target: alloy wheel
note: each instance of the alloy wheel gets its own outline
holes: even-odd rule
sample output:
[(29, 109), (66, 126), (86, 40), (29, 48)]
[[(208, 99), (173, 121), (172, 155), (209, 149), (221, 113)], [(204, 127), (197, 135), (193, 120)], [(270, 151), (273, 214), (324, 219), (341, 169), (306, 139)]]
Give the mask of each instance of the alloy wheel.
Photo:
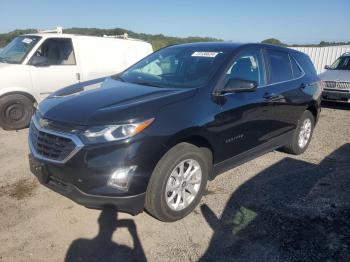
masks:
[(306, 118), (303, 123), (300, 129), (299, 135), (298, 144), (300, 148), (304, 148), (307, 144), (308, 143), (311, 136), (312, 128), (312, 124), (311, 119), (307, 118)]
[(166, 202), (169, 208), (176, 211), (179, 211), (184, 209), (190, 205), (196, 197), (199, 191), (201, 185), (202, 179), (202, 172), (201, 168), (199, 164), (196, 160), (192, 159), (188, 159), (179, 163), (172, 171), (167, 181), (165, 194), (166, 198)]

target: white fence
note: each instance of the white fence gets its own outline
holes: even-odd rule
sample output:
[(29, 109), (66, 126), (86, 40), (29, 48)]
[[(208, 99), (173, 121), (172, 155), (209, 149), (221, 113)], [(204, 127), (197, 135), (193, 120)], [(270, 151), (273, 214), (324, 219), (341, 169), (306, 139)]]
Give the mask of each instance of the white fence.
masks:
[(340, 46), (318, 47), (289, 47), (291, 48), (305, 53), (310, 56), (311, 59), (317, 71), (317, 73), (321, 73), (324, 69), (325, 64), (326, 65), (330, 65), (341, 55), (346, 52), (350, 52), (350, 45), (342, 45), (344, 46)]

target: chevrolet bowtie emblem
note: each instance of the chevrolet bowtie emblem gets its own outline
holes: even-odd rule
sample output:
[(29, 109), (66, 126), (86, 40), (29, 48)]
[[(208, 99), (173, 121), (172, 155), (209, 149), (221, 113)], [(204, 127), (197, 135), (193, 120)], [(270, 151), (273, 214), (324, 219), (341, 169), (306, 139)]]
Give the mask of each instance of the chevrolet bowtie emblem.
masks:
[(42, 117), (39, 121), (40, 127), (44, 128), (48, 127), (49, 123), (49, 121), (45, 119), (42, 119)]

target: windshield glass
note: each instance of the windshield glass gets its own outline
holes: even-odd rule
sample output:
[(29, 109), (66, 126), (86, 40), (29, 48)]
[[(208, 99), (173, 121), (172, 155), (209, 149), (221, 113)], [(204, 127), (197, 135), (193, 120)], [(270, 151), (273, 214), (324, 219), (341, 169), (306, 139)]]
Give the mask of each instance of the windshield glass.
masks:
[(26, 56), (35, 45), (40, 39), (40, 37), (38, 36), (31, 36), (28, 35), (24, 36), (19, 36), (15, 38), (5, 47), (0, 51), (0, 62), (7, 63), (12, 63), (17, 64), (21, 63)]
[(124, 81), (139, 84), (163, 87), (181, 87), (188, 88), (197, 87), (206, 84), (227, 57), (227, 52), (222, 50), (204, 50), (197, 47), (178, 47), (174, 46), (157, 51), (134, 65), (118, 77)]
[(335, 70), (350, 70), (350, 56), (342, 56), (337, 59), (330, 68), (330, 69)]

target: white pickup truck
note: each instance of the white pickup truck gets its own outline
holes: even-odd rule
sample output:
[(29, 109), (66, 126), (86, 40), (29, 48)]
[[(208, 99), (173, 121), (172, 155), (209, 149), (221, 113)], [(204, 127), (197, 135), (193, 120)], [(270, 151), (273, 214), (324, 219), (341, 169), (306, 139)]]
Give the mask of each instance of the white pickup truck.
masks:
[(148, 43), (137, 39), (131, 39), (126, 36), (120, 37), (97, 37), (67, 34), (63, 34), (60, 28), (56, 30), (41, 32), (33, 34), (22, 35), (17, 37), (0, 51), (0, 127), (6, 130), (21, 129), (28, 125), (36, 104), (53, 92), (66, 86), (119, 73), (139, 60), (153, 52), (152, 46)]

